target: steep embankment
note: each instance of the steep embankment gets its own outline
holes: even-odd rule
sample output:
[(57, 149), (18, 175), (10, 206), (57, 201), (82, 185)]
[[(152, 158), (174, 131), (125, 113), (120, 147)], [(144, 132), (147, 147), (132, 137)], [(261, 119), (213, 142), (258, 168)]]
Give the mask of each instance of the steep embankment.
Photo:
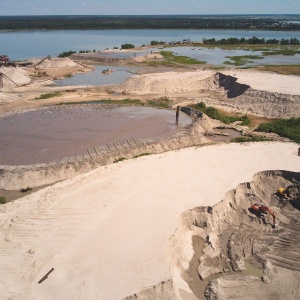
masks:
[(152, 154), (175, 150), (187, 147), (196, 146), (212, 143), (205, 135), (206, 131), (210, 131), (220, 122), (212, 120), (206, 116), (199, 118), (195, 118), (192, 124), (186, 126), (180, 131), (174, 133), (173, 135), (159, 136), (155, 138), (141, 139), (128, 138), (101, 145), (95, 145), (95, 147), (89, 148), (85, 154), (79, 154), (75, 156), (64, 157), (50, 163), (44, 163), (31, 165), (11, 166), (4, 165), (0, 166), (0, 189), (11, 190), (19, 189), (28, 186), (33, 187), (48, 184), (67, 179), (94, 169), (100, 166), (111, 164), (119, 159), (127, 159), (146, 154)]
[[(212, 99), (207, 100), (207, 103), (222, 106), (228, 109), (229, 108), (245, 113), (250, 113), (257, 114), (272, 118), (283, 118), (298, 117), (300, 114), (300, 98), (299, 94), (286, 94), (278, 92), (274, 92), (268, 91), (268, 86), (266, 85), (264, 90), (258, 90), (253, 88), (249, 85), (239, 82), (237, 77), (220, 73), (214, 74), (214, 80), (213, 82), (219, 91), (218, 92), (223, 94), (225, 98), (221, 101)], [(276, 82), (272, 83), (277, 87), (276, 86)], [(251, 82), (250, 78), (248, 82)]]
[(296, 76), (288, 76), (257, 72), (237, 72), (232, 75), (232, 72), (216, 73), (212, 71), (197, 71), (193, 72), (171, 72), (143, 75), (130, 77), (116, 88), (116, 92), (120, 92), (128, 94), (160, 96), (167, 95), (171, 98), (182, 97), (188, 97), (193, 101), (203, 101), (207, 104), (223, 107), (225, 109), (245, 113), (250, 113), (264, 116), (272, 118), (281, 118), (298, 117), (300, 114), (300, 98), (299, 93), (300, 79)]
[[(236, 189), (228, 192), (223, 201), (212, 207), (199, 207), (186, 211), (181, 215), (178, 228), (170, 240), (168, 250), (169, 262), (173, 280), (174, 291), (179, 299), (204, 299), (204, 294), (207, 299), (255, 299), (259, 298), (266, 299), (296, 299), (300, 293), (299, 283), (300, 275), (300, 256), (299, 252), (300, 242), (299, 232), (300, 208), (299, 187), (300, 173), (284, 171), (266, 171), (255, 174), (252, 182), (239, 184)], [(250, 209), (251, 204), (263, 202), (275, 212), (279, 225), (275, 230), (271, 228), (272, 219), (271, 215), (261, 216)], [(295, 184), (299, 186), (291, 189), (291, 200), (286, 200), (275, 194), (278, 187), (287, 187)], [(215, 274), (219, 276), (211, 277)]]

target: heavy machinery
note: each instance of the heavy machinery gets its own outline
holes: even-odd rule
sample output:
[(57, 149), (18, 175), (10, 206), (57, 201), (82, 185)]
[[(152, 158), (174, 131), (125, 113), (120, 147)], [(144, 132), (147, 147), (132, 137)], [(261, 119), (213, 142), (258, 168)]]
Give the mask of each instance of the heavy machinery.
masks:
[(1, 55), (0, 53), (0, 66), (4, 66), (6, 67), (12, 64), (11, 63), (11, 62), (7, 55)]
[(266, 214), (270, 214), (272, 216), (273, 220), (273, 222), (272, 227), (275, 228), (277, 224), (276, 223), (276, 216), (275, 212), (274, 212), (268, 207), (263, 204), (256, 204), (258, 203), (251, 205), (251, 207), (254, 211), (258, 212), (262, 216)]
[(300, 184), (299, 183), (295, 183), (297, 184), (291, 185), (286, 188), (281, 187), (277, 189), (277, 195), (286, 199), (289, 199), (299, 197), (300, 188)]

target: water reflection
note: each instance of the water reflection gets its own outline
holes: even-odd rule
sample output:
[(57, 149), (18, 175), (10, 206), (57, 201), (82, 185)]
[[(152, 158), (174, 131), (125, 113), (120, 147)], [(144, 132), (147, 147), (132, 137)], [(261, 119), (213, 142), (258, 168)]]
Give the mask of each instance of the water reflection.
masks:
[[(61, 86), (76, 86), (78, 85), (95, 86), (113, 84), (117, 84), (121, 83), (129, 77), (134, 75), (138, 68), (127, 67), (115, 66), (100, 66), (98, 65), (93, 67), (96, 69), (94, 71), (82, 74), (76, 74), (71, 77), (60, 80), (55, 81), (56, 85)], [(113, 72), (105, 73), (102, 72), (110, 68)]]
[(237, 56), (254, 55), (264, 57), (261, 59), (248, 59), (253, 62), (245, 65), (253, 65), (282, 64), (298, 64), (300, 60), (300, 53), (293, 56), (276, 55), (268, 56), (263, 56), (262, 51), (240, 50), (237, 49), (233, 50), (225, 50), (218, 48), (212, 48), (190, 47), (174, 47), (172, 48), (165, 48), (166, 50), (174, 52), (177, 55), (181, 55), (190, 57), (196, 59), (200, 61), (205, 61), (209, 64), (218, 65), (223, 65), (224, 62), (230, 60), (225, 56)]

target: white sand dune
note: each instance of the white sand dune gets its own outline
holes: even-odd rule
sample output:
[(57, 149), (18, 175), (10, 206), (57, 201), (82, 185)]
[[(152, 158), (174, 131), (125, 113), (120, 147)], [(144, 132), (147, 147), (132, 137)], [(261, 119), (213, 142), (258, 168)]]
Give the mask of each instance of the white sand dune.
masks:
[[(203, 88), (210, 89), (212, 88), (205, 80), (214, 75), (216, 72), (212, 70), (196, 70), (198, 71), (180, 72), (169, 72), (149, 74), (130, 77), (123, 83), (118, 86), (117, 91), (125, 91), (130, 93), (141, 94), (163, 93), (167, 92), (171, 93), (193, 91), (198, 91)], [(300, 95), (300, 76), (286, 75), (248, 70), (239, 70), (233, 69), (221, 71), (223, 74), (232, 76), (237, 78), (238, 83), (249, 85), (253, 90), (265, 91), (275, 93), (280, 93), (292, 95)]]
[[(0, 247), (0, 299), (120, 299), (157, 283), (170, 277), (164, 249), (167, 241), (176, 228), (177, 219), (180, 213), (187, 209), (203, 205), (212, 205), (220, 201), (228, 190), (235, 188), (238, 183), (251, 180), (255, 172), (270, 169), (300, 170), (300, 159), (297, 155), (298, 145), (291, 143), (256, 143), (251, 144), (230, 144), (186, 149), (153, 156), (149, 156), (104, 167), (44, 189), (14, 202), (0, 206), (0, 222), (1, 226)], [(37, 283), (51, 268), (55, 269), (42, 284)]]
[(294, 75), (286, 75), (278, 74), (267, 72), (263, 72), (252, 70), (239, 70), (234, 69), (230, 70), (222, 71), (222, 73), (233, 76), (238, 78), (237, 82), (244, 84), (248, 84), (253, 89), (257, 90), (270, 92), (287, 94), (296, 95), (300, 95), (300, 76)]

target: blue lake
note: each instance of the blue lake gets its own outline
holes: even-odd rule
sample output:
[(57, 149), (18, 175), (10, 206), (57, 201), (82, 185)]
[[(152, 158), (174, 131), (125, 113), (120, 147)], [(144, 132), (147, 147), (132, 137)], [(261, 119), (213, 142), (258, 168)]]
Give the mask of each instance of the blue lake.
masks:
[(233, 37), (241, 38), (242, 37), (249, 38), (255, 36), (259, 38), (268, 38), (283, 39), (296, 38), (300, 39), (300, 31), (266, 31), (244, 30), (60, 30), (56, 31), (0, 31), (0, 54), (6, 54), (13, 60), (22, 60), (34, 57), (45, 57), (48, 55), (55, 57), (59, 54), (65, 51), (95, 50), (100, 51), (116, 47), (120, 48), (122, 44), (130, 43), (136, 46), (148, 45), (153, 41), (163, 41), (167, 42), (180, 41), (187, 39), (200, 42), (205, 38), (214, 38), (219, 39)]

